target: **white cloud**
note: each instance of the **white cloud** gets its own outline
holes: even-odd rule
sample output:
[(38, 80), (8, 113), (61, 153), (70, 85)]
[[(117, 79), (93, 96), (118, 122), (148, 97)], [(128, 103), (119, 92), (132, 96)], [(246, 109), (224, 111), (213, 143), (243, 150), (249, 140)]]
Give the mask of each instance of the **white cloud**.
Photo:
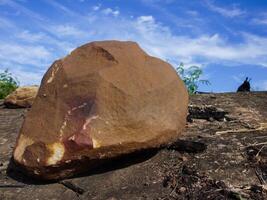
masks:
[(222, 7), (220, 7), (216, 5), (211, 1), (210, 0), (206, 0), (205, 2), (208, 7), (211, 11), (216, 12), (223, 16), (231, 18), (241, 16), (245, 14), (247, 13), (245, 11), (240, 9), (234, 5), (230, 8)]
[[(52, 53), (56, 56), (59, 55), (63, 55), (67, 53), (68, 53), (75, 48), (75, 45), (67, 40), (64, 40), (58, 39), (43, 32), (37, 32), (37, 33), (27, 30), (20, 30), (16, 31), (12, 30), (10, 30), (14, 32), (14, 37), (18, 38), (20, 43), (26, 43), (21, 46), (24, 46), (25, 44), (30, 45), (30, 46), (34, 44), (34, 46), (42, 46), (44, 47), (49, 46), (51, 51), (52, 50), (56, 50), (57, 51)], [(55, 27), (50, 27), (50, 29), (49, 33), (53, 33), (53, 35), (60, 36), (60, 38), (65, 36), (66, 35), (61, 35), (53, 29)], [(80, 36), (78, 35), (84, 36), (85, 34), (86, 33), (79, 30), (77, 30), (77, 34), (70, 34), (70, 31), (68, 34), (73, 37), (74, 36)], [(9, 41), (5, 43), (9, 44)], [(78, 34), (80, 32), (83, 34)]]
[(37, 67), (43, 67), (51, 60), (52, 56), (49, 50), (46, 48), (42, 46), (30, 45), (24, 45), (13, 43), (5, 43), (1, 42), (0, 45), (0, 61), (1, 59), (0, 65), (4, 63), (4, 67), (5, 66), (9, 63), (11, 63), (9, 65), (17, 64), (24, 65), (33, 65)]
[(267, 25), (267, 13), (261, 13), (257, 16), (259, 17), (256, 17), (251, 20), (253, 24), (260, 25)]
[(76, 12), (75, 12), (63, 5), (53, 0), (45, 0), (47, 3), (56, 8), (64, 12), (64, 14), (73, 15), (71, 16), (76, 16)]
[(101, 4), (97, 4), (99, 5), (96, 5), (92, 7), (93, 11), (97, 11), (101, 8)]
[(230, 43), (218, 34), (208, 35), (200, 35), (196, 37), (192, 37), (184, 35), (175, 35), (166, 27), (156, 22), (152, 16), (138, 17), (136, 21), (136, 27), (138, 34), (135, 38), (151, 53), (154, 55), (165, 58), (176, 58), (179, 60), (189, 62), (195, 62), (195, 58), (201, 57), (204, 63), (207, 62), (220, 62), (242, 64), (255, 64), (267, 66), (267, 38), (245, 33), (241, 35), (244, 39), (244, 43), (236, 44)]
[(73, 26), (69, 25), (56, 25), (58, 26), (54, 26), (50, 27), (54, 33), (55, 34), (58, 36), (69, 36), (78, 37), (82, 37), (86, 36), (87, 33)]
[(0, 28), (6, 29), (9, 28), (15, 28), (14, 24), (9, 20), (4, 18), (1, 18), (0, 16)]
[(3, 5), (7, 5), (16, 10), (23, 13), (28, 16), (32, 18), (38, 19), (39, 20), (44, 21), (44, 18), (40, 15), (38, 13), (34, 12), (31, 10), (25, 7), (14, 1), (10, 0), (3, 0), (1, 1), (0, 2), (0, 6), (1, 4)]
[(114, 10), (110, 8), (105, 8), (107, 9), (103, 9), (102, 12), (103, 14), (108, 15), (112, 15), (116, 17), (117, 16), (120, 14), (119, 10)]
[(40, 32), (38, 33), (33, 33), (27, 30), (24, 30), (24, 31), (17, 33), (17, 38), (22, 39), (30, 43), (34, 43), (42, 40), (46, 38), (47, 37), (46, 34)]
[(151, 16), (141, 16), (137, 18), (138, 23), (155, 23), (155, 21), (154, 17), (150, 15)]
[(267, 80), (262, 80), (257, 82), (253, 85), (253, 89), (257, 91), (267, 91)]
[(158, 3), (162, 3), (169, 4), (174, 2), (176, 0), (142, 0), (142, 2), (147, 3), (154, 4)]
[(251, 21), (255, 23), (255, 24), (266, 25), (267, 25), (267, 19), (256, 19), (256, 18)]
[(199, 13), (197, 11), (193, 10), (187, 10), (186, 13), (194, 17), (198, 16)]
[[(201, 25), (201, 24), (205, 26), (206, 24), (206, 22), (204, 21), (199, 17), (192, 15), (188, 18), (182, 17), (178, 15), (173, 13), (168, 9), (166, 9), (163, 5), (162, 7), (162, 2), (168, 4), (173, 2), (166, 0), (143, 0), (143, 3), (148, 7), (153, 10), (168, 21), (171, 24), (176, 26), (174, 27), (184, 28), (182, 29), (186, 28), (188, 30), (186, 31), (199, 32)], [(176, 12), (182, 12), (182, 13), (186, 12), (186, 8), (182, 8), (177, 8)]]

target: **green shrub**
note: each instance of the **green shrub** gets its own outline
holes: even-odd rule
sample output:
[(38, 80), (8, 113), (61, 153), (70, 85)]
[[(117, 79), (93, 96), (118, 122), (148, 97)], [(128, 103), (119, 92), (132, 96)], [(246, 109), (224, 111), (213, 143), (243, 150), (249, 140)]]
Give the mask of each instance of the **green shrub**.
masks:
[(12, 92), (19, 86), (19, 82), (18, 82), (17, 78), (13, 77), (11, 73), (7, 70), (3, 71), (5, 72), (0, 73), (0, 99), (2, 99), (4, 98)]
[(187, 69), (184, 68), (184, 64), (183, 63), (179, 63), (181, 64), (176, 68), (177, 73), (179, 74), (181, 78), (184, 82), (187, 88), (190, 95), (196, 93), (200, 82), (202, 84), (210, 85), (210, 82), (207, 80), (200, 80), (200, 76), (201, 76), (203, 72), (202, 71), (199, 67), (195, 66), (192, 66)]

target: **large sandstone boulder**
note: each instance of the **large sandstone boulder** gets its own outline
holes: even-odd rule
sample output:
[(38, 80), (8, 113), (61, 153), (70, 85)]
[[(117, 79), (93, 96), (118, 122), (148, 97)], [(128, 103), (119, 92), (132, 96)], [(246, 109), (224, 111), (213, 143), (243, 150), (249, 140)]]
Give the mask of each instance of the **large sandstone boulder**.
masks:
[(13, 155), (16, 163), (29, 174), (44, 179), (57, 179), (67, 177), (90, 169), (109, 159), (147, 148), (156, 148), (171, 142), (179, 137), (186, 123), (188, 97), (187, 90), (171, 65), (157, 58), (147, 55), (135, 42), (105, 41), (103, 42), (94, 42), (81, 46), (64, 58), (54, 62), (43, 78), (35, 103), (27, 115), (20, 132)]
[(37, 94), (39, 87), (37, 86), (23, 86), (25, 87), (20, 87), (6, 97), (4, 101), (4, 105), (9, 108), (27, 108), (31, 107)]

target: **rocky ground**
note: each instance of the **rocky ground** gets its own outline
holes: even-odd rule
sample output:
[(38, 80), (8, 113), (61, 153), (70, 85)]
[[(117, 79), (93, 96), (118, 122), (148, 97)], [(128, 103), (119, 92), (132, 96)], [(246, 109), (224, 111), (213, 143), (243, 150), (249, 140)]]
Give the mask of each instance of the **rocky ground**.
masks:
[(0, 105), (0, 199), (86, 199), (169, 199), (267, 199), (267, 107), (267, 92), (256, 92), (254, 93), (237, 93), (192, 95), (191, 100), (190, 113), (187, 126), (182, 138), (175, 143), (162, 149), (136, 153), (116, 160), (111, 161), (102, 167), (74, 178), (54, 183), (48, 183), (38, 182), (25, 177), (14, 168), (10, 160), (16, 137), (27, 110), (23, 109), (7, 109)]

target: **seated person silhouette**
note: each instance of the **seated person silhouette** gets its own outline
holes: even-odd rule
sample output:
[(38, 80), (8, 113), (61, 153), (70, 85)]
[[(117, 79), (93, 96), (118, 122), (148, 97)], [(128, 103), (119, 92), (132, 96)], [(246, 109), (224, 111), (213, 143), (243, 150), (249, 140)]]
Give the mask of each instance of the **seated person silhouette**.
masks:
[(238, 87), (237, 92), (250, 92), (250, 80), (252, 79), (248, 80), (248, 77), (246, 77), (245, 81)]

